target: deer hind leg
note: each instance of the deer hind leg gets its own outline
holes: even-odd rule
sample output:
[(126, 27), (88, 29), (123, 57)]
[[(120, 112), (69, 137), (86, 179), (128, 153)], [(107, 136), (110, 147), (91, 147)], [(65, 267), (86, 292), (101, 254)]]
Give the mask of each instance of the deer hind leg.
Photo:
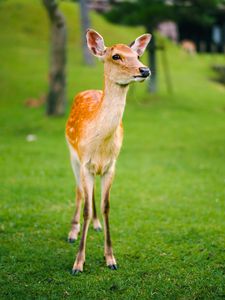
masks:
[(114, 167), (113, 170), (111, 170), (107, 173), (102, 176), (101, 181), (101, 186), (102, 194), (101, 205), (104, 222), (104, 233), (105, 237), (104, 250), (104, 254), (106, 261), (106, 265), (112, 270), (116, 270), (117, 268), (115, 257), (114, 258), (113, 252), (111, 239), (109, 221), (109, 217), (110, 203), (109, 199), (110, 193), (110, 189), (112, 184), (114, 172)]
[(97, 212), (95, 203), (95, 199), (94, 188), (93, 189), (92, 201), (93, 215), (93, 227), (95, 231), (101, 231), (102, 229), (101, 223), (100, 222), (97, 216)]
[(75, 202), (76, 202), (75, 212), (71, 222), (72, 224), (71, 229), (68, 235), (68, 241), (71, 243), (75, 242), (77, 239), (80, 232), (80, 215), (82, 200), (82, 191), (79, 186), (78, 188), (77, 186), (76, 193), (76, 198)]
[(75, 209), (74, 215), (71, 222), (72, 224), (71, 230), (70, 231), (68, 235), (68, 241), (71, 243), (75, 242), (75, 240), (77, 240), (80, 230), (80, 214), (82, 201), (83, 195), (82, 187), (80, 177), (80, 164), (77, 158), (77, 156), (74, 150), (69, 147), (70, 150), (71, 164), (75, 178), (77, 186), (76, 190)]
[(94, 183), (94, 177), (86, 168), (82, 168), (81, 172), (81, 176), (84, 194), (84, 207), (83, 216), (84, 220), (81, 239), (80, 241), (79, 250), (77, 254), (75, 262), (73, 266), (72, 273), (73, 274), (75, 275), (83, 271), (83, 267), (85, 260), (85, 253), (86, 241), (88, 230), (89, 225), (92, 215), (92, 198)]

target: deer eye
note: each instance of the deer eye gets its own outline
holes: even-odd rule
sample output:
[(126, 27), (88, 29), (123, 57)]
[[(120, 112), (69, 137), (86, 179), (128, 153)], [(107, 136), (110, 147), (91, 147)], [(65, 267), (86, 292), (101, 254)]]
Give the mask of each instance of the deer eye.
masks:
[(138, 60), (140, 59), (140, 56), (137, 56)]
[(114, 60), (118, 60), (121, 59), (121, 56), (118, 54), (116, 54), (112, 56), (113, 61)]

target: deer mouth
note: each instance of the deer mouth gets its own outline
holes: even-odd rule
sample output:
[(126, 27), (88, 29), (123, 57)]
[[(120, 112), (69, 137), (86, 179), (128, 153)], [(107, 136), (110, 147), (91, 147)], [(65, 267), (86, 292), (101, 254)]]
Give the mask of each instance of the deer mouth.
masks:
[(145, 79), (149, 77), (150, 75), (149, 73), (146, 77), (146, 75), (140, 75), (132, 76), (135, 78), (140, 78)]
[(146, 80), (148, 78), (145, 76), (137, 75), (139, 76), (133, 76), (134, 80), (137, 81), (142, 82)]

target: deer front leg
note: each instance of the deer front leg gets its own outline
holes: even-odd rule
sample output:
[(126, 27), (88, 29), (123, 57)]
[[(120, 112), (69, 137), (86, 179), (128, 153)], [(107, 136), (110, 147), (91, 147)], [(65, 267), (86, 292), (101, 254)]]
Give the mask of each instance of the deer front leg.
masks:
[(84, 220), (82, 232), (82, 236), (80, 241), (79, 250), (77, 254), (75, 262), (73, 266), (72, 273), (73, 274), (75, 275), (83, 271), (83, 267), (85, 260), (85, 253), (86, 241), (88, 230), (89, 225), (92, 215), (92, 197), (94, 182), (94, 177), (86, 168), (82, 170), (81, 171), (81, 177), (83, 185), (84, 199), (84, 207), (83, 216)]
[(97, 212), (95, 204), (95, 199), (94, 188), (93, 190), (92, 200), (93, 214), (93, 226), (95, 231), (101, 231), (102, 229), (101, 223), (100, 222), (97, 216)]
[(109, 217), (110, 203), (109, 199), (110, 193), (110, 189), (112, 184), (114, 172), (114, 170), (110, 170), (110, 171), (102, 176), (101, 182), (102, 196), (102, 200), (101, 205), (104, 222), (104, 233), (105, 237), (104, 250), (104, 254), (106, 261), (106, 265), (112, 270), (116, 270), (117, 268), (115, 257), (114, 258), (113, 252), (111, 238), (110, 234)]

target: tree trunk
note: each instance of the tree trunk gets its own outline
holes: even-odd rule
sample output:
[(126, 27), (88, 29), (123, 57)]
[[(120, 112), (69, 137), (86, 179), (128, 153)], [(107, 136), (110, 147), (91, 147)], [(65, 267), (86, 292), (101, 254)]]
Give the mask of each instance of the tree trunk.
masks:
[(57, 2), (54, 0), (43, 0), (43, 3), (48, 13), (51, 23), (51, 46), (50, 63), (49, 86), (49, 90), (47, 98), (47, 109), (46, 111), (48, 115), (61, 115), (65, 113), (66, 97), (66, 77), (65, 73), (66, 57), (66, 26), (64, 17), (62, 13), (58, 9)]
[(94, 64), (93, 63), (93, 59), (91, 54), (87, 46), (86, 37), (86, 30), (91, 27), (90, 26), (89, 11), (87, 4), (87, 0), (80, 0), (80, 9), (81, 27), (81, 37), (83, 53), (83, 57), (85, 64), (90, 65)]
[(151, 77), (150, 77), (148, 89), (150, 93), (156, 93), (157, 91), (157, 71), (156, 52), (156, 40), (155, 35), (152, 28), (147, 28), (147, 32), (151, 32), (152, 36), (152, 38), (148, 47), (148, 57), (149, 65), (151, 72)]

